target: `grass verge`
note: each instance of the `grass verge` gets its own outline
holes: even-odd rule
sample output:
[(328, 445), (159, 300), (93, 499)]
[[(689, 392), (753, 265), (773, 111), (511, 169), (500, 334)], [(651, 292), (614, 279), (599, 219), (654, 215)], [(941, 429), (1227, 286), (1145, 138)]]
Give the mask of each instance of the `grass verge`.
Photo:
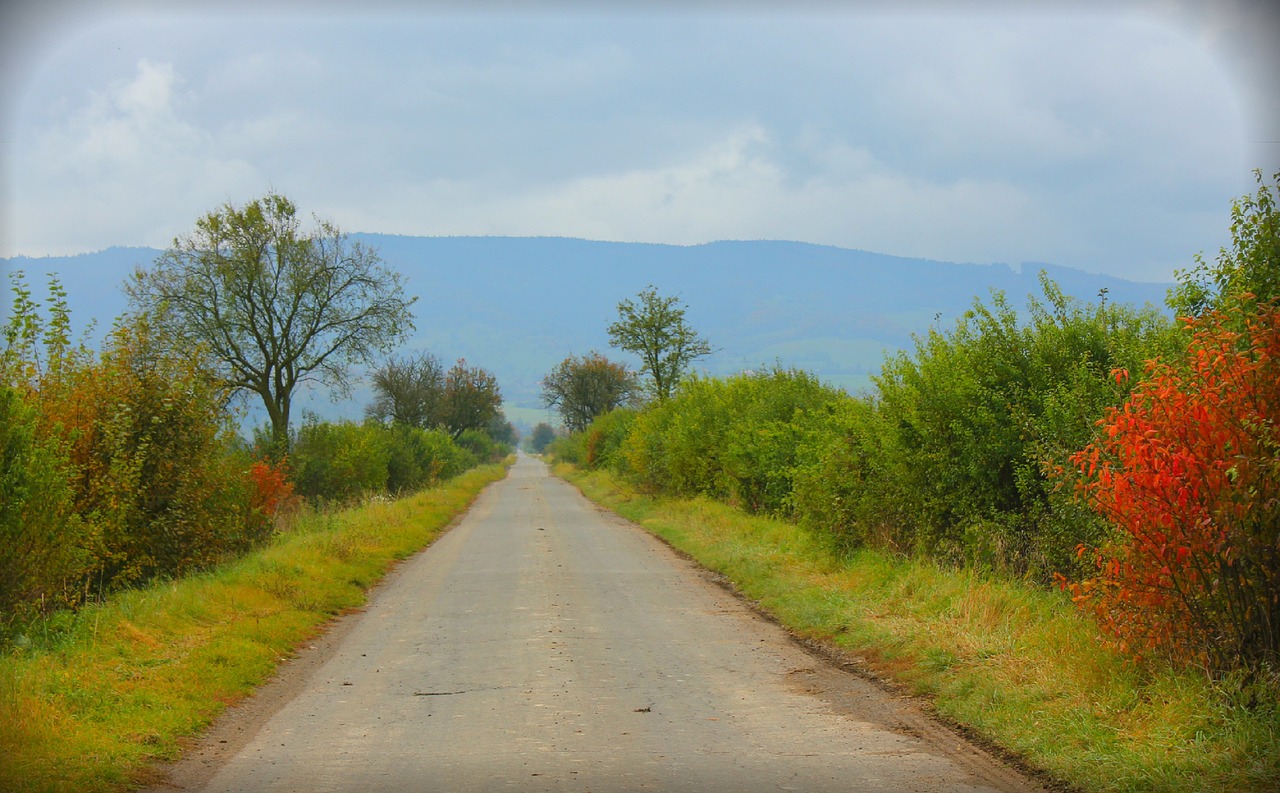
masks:
[(1259, 791), (1280, 791), (1280, 694), (1274, 686), (1210, 680), (1196, 672), (1131, 663), (1099, 646), (1096, 629), (1064, 596), (1030, 584), (867, 551), (839, 558), (813, 534), (787, 522), (754, 517), (715, 501), (647, 498), (603, 472), (584, 472), (560, 465), (555, 472), (577, 484), (589, 498), (640, 524), (708, 568), (717, 571), (796, 634), (858, 654), (879, 674), (927, 697), (939, 714), (1073, 789), (1088, 791)]
[(0, 791), (111, 791), (147, 783), (153, 762), (176, 758), (183, 739), (196, 734), (223, 710), (265, 681), (299, 644), (318, 633), (332, 617), (366, 602), (366, 590), (382, 578), (393, 563), (425, 547), (491, 483), (506, 474), (504, 465), (478, 467), (440, 486), (407, 498), (344, 510), (302, 514), (266, 548), (207, 573), (122, 594), (73, 614), (59, 614), (34, 626), (23, 646), (9, 648), (0, 659)]

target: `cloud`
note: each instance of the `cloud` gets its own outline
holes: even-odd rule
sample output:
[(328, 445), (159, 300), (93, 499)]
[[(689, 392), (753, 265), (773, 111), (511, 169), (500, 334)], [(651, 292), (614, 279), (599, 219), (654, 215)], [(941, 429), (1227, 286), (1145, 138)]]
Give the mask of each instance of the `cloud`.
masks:
[(18, 168), (23, 197), (16, 207), (17, 225), (15, 249), (46, 254), (71, 253), (103, 247), (103, 243), (165, 245), (176, 234), (188, 227), (199, 214), (261, 182), (255, 168), (243, 159), (220, 157), (210, 133), (187, 120), (184, 111), (191, 98), (184, 93), (182, 80), (172, 64), (141, 59), (131, 79), (112, 81), (105, 90), (91, 92), (82, 107), (39, 133)]
[(1029, 259), (1158, 278), (1221, 242), (1244, 148), (1232, 84), (1202, 41), (1155, 16), (1104, 11), (1095, 3), (1087, 14), (955, 13), (655, 14), (635, 19), (527, 14), (500, 20), (460, 15), (256, 17), (243, 10), (194, 23), (177, 17), (100, 26), (68, 45), (32, 85), (18, 125), (17, 236), (8, 253), (76, 252), (118, 244), (163, 244), (223, 201), (243, 202), (273, 187), (349, 230), (423, 234), (531, 234), (688, 243), (721, 238), (786, 238), (943, 259), (1016, 262)]
[(201, 133), (176, 117), (173, 106), (176, 78), (171, 63), (156, 64), (144, 59), (139, 62), (134, 80), (115, 82), (106, 92), (92, 95), (87, 108), (64, 126), (50, 130), (40, 144), (39, 159), (52, 174), (77, 174), (110, 172), (136, 168), (142, 161), (169, 153), (201, 147), (203, 140)]
[[(716, 239), (755, 238), (793, 239), (936, 258), (985, 258), (990, 238), (1016, 225), (1032, 235), (1050, 228), (1019, 189), (1009, 184), (968, 180), (944, 183), (915, 179), (888, 169), (863, 150), (810, 138), (801, 142), (810, 157), (824, 162), (818, 176), (798, 177), (782, 163), (783, 148), (762, 126), (753, 124), (730, 130), (688, 158), (653, 167), (626, 170), (544, 183), (513, 196), (487, 192), (472, 183), (439, 181), (418, 187), (409, 201), (374, 201), (355, 221), (361, 229), (394, 233), (556, 235), (623, 241), (661, 241), (691, 245)], [(343, 213), (360, 212), (354, 204)]]

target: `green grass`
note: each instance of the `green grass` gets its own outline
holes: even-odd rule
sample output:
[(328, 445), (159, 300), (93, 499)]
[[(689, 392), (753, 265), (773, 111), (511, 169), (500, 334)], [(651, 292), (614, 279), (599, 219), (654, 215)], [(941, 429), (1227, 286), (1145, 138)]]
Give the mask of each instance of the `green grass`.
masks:
[(424, 547), (490, 483), (505, 475), (503, 465), (478, 468), (440, 486), (401, 500), (338, 511), (302, 513), (266, 548), (205, 574), (122, 593), (102, 603), (33, 624), (23, 642), (5, 648), (0, 656), (0, 791), (107, 791), (135, 787), (150, 780), (152, 763), (177, 757), (184, 738), (189, 738), (270, 676), (277, 665), (332, 618), (365, 602), (367, 589), (383, 577), (392, 564)]
[(1032, 584), (868, 551), (840, 558), (811, 533), (787, 522), (754, 517), (710, 500), (659, 499), (639, 494), (603, 472), (584, 473), (562, 465), (556, 471), (577, 484), (588, 497), (624, 515), (727, 578), (796, 634), (862, 655), (876, 673), (929, 698), (938, 713), (1020, 758), (1025, 765), (1084, 791), (1280, 791), (1280, 693), (1275, 686), (1211, 680), (1201, 673), (1152, 665), (1140, 667), (1099, 645), (1096, 627), (1063, 596)]

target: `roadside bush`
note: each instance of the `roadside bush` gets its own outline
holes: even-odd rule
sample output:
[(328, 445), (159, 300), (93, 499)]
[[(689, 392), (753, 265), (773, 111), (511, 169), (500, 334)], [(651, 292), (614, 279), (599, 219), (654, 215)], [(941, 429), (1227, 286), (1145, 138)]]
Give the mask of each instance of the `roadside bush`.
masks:
[(365, 496), (387, 492), (391, 446), (387, 431), (379, 423), (372, 421), (361, 424), (348, 421), (326, 422), (313, 414), (306, 414), (296, 433), (292, 446), (292, 463), (295, 486), (299, 494), (314, 501), (345, 503)]
[(475, 466), (476, 462), (474, 455), (454, 442), (445, 431), (437, 430), (426, 430), (398, 423), (383, 428), (388, 436), (389, 446), (387, 491), (396, 495), (411, 493), (457, 475)]
[(7, 404), (5, 480), (14, 489), (7, 500), (6, 520), (21, 514), (26, 528), (8, 539), (16, 544), (4, 556), (24, 560), (23, 600), (41, 599), (43, 609), (76, 604), (84, 597), (160, 576), (178, 576), (250, 548), (270, 530), (270, 521), (253, 511), (247, 465), (234, 451), (234, 436), (225, 406), (227, 395), (198, 348), (173, 352), (154, 336), (146, 316), (129, 315), (116, 322), (98, 355), (68, 339), (69, 315), (60, 285), (51, 282), (47, 321), (17, 273), (11, 279), (15, 297), (0, 359)]
[(950, 332), (933, 331), (918, 340), (914, 353), (900, 353), (886, 361), (873, 396), (858, 399), (823, 385), (807, 373), (781, 369), (722, 378), (692, 378), (670, 399), (627, 418), (629, 427), (616, 451), (605, 438), (607, 424), (592, 425), (581, 442), (586, 465), (609, 458), (639, 487), (653, 491), (718, 498), (752, 511), (795, 518), (847, 549), (869, 545), (1048, 580), (1054, 571), (1081, 569), (1074, 550), (1081, 543), (1101, 541), (1110, 528), (1047, 474), (1093, 437), (1097, 416), (1123, 401), (1132, 385), (1109, 377), (1111, 368), (1132, 366), (1177, 344), (1171, 323), (1155, 309), (1085, 304), (1067, 297), (1042, 275), (1043, 301), (1031, 299), (1028, 320), (1021, 320), (1002, 294), (974, 305)]
[(576, 465), (586, 465), (586, 458), (585, 433), (580, 433), (557, 436), (544, 447), (544, 453), (560, 461)]
[(902, 461), (884, 448), (890, 434), (871, 400), (850, 398), (837, 401), (824, 431), (810, 438), (804, 462), (798, 465), (793, 476), (793, 499), (797, 518), (802, 525), (830, 539), (838, 550), (845, 552), (864, 547), (873, 547), (901, 553), (913, 546), (908, 528), (911, 524), (904, 509), (911, 499), (903, 490), (904, 477), (893, 468)]
[(477, 460), (483, 462), (493, 462), (501, 459), (511, 452), (511, 446), (495, 441), (488, 432), (477, 429), (468, 429), (459, 434), (456, 443), (459, 447), (467, 451)]
[(978, 301), (950, 333), (932, 332), (918, 340), (914, 355), (902, 353), (887, 361), (876, 381), (881, 430), (885, 433), (875, 451), (890, 458), (884, 467), (902, 482), (879, 491), (906, 502), (883, 505), (897, 510), (913, 549), (947, 561), (972, 564), (1044, 578), (1073, 564), (1072, 549), (1082, 542), (1096, 541), (1107, 531), (1104, 523), (1090, 517), (1047, 479), (1046, 463), (1060, 462), (1092, 437), (1094, 421), (1107, 407), (1121, 404), (1131, 386), (1108, 377), (1112, 368), (1134, 366), (1175, 339), (1169, 322), (1154, 309), (1135, 310), (1124, 306), (1085, 305), (1064, 296), (1051, 281), (1041, 276), (1046, 302), (1031, 301), (1030, 322), (1023, 324), (1002, 294), (994, 294), (989, 306)]
[(1273, 303), (1255, 311), (1211, 312), (1188, 324), (1194, 333), (1183, 360), (1148, 362), (1148, 380), (1139, 384), (1123, 407), (1107, 411), (1101, 437), (1071, 459), (1085, 478), (1080, 487), (1095, 509), (1121, 529), (1119, 535), (1091, 551), (1097, 576), (1069, 586), (1078, 601), (1095, 615), (1106, 632), (1123, 648), (1140, 653), (1154, 651), (1221, 670), (1243, 667), (1280, 669), (1280, 307)]
[(727, 427), (722, 464), (729, 501), (755, 513), (766, 513), (781, 516), (794, 516), (793, 480), (797, 467), (810, 462), (818, 446), (814, 439), (827, 437), (832, 416), (838, 404), (848, 399), (847, 395), (821, 383), (815, 376), (801, 371), (777, 368), (772, 371), (729, 378), (726, 395), (731, 418)]
[(687, 495), (699, 494), (726, 500), (753, 512), (792, 514), (792, 477), (803, 456), (817, 448), (811, 437), (823, 431), (837, 405), (848, 397), (806, 373), (778, 368), (765, 372), (740, 374), (726, 379), (692, 378), (684, 382), (672, 398), (653, 406), (634, 418), (621, 448), (627, 475), (642, 487)]
[(260, 519), (274, 521), (277, 515), (290, 512), (296, 508), (300, 499), (295, 493), (293, 483), (289, 478), (287, 458), (276, 462), (266, 459), (255, 460), (249, 466), (249, 477), (253, 485), (250, 497), (250, 507)]
[(727, 498), (728, 492), (720, 475), (722, 468), (720, 462), (729, 418), (724, 399), (725, 384), (723, 380), (694, 376), (683, 382), (679, 390), (669, 399), (652, 404), (637, 417), (622, 450), (626, 465), (626, 475), (639, 487), (646, 490), (681, 495), (702, 494), (717, 498)]
[(68, 605), (93, 564), (90, 528), (74, 511), (74, 494), (69, 484), (69, 460), (61, 440), (39, 436), (36, 411), (17, 390), (0, 383), (0, 630), (8, 621), (29, 618), (39, 609)]
[[(104, 555), (101, 577), (115, 585), (133, 583), (161, 575), (180, 575), (249, 549), (270, 531), (270, 523), (251, 512), (251, 488), (243, 464), (231, 453), (234, 434), (225, 406), (228, 394), (199, 356), (163, 349), (155, 342), (145, 318), (136, 317), (128, 324), (119, 324), (105, 343), (99, 366), (84, 370), (66, 399), (77, 401), (90, 397), (93, 406), (92, 432), (83, 432), (71, 442), (81, 455), (81, 512), (100, 526)], [(78, 413), (83, 408), (68, 406), (65, 415)]]
[[(477, 456), (442, 430), (426, 430), (396, 422), (385, 424), (373, 418), (359, 424), (351, 421), (328, 422), (308, 413), (296, 432), (289, 464), (296, 493), (312, 501), (342, 503), (368, 496), (386, 493), (400, 495), (413, 492), (464, 472), (477, 465)], [(469, 443), (491, 455), (502, 449), (482, 432)]]
[(585, 456), (584, 463), (591, 468), (606, 468), (619, 471), (624, 462), (620, 450), (636, 418), (636, 410), (628, 408), (616, 408), (594, 419), (587, 429), (583, 440)]
[(1230, 317), (1232, 308), (1242, 305), (1248, 308), (1280, 300), (1280, 215), (1276, 202), (1280, 195), (1280, 172), (1273, 173), (1268, 184), (1261, 169), (1253, 171), (1258, 188), (1254, 195), (1245, 195), (1232, 202), (1230, 231), (1231, 243), (1211, 262), (1198, 255), (1192, 268), (1177, 273), (1179, 283), (1169, 292), (1168, 302), (1179, 316), (1195, 316), (1216, 310)]

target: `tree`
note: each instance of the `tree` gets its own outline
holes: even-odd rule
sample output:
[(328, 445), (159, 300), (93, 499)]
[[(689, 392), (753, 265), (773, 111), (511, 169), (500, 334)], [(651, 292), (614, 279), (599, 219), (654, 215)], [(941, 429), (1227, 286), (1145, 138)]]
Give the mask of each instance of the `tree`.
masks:
[(466, 360), (460, 358), (445, 376), (445, 386), (440, 424), (446, 429), (452, 438), (456, 440), (466, 431), (471, 429), (486, 431), (497, 417), (501, 415), (502, 396), (495, 375), (482, 368), (468, 366)]
[(555, 440), (555, 431), (549, 424), (542, 422), (535, 426), (532, 432), (529, 444), (531, 449), (534, 453), (541, 454), (552, 441)]
[(515, 447), (519, 440), (519, 432), (513, 423), (506, 418), (503, 412), (499, 411), (494, 417), (485, 431), (493, 441), (499, 444)]
[(442, 424), (445, 388), (445, 371), (439, 359), (427, 352), (414, 357), (390, 358), (372, 374), (375, 401), (366, 407), (366, 416), (382, 421), (391, 421), (429, 430)]
[(269, 416), (276, 455), (287, 449), (290, 411), (296, 389), (306, 382), (320, 382), (340, 393), (349, 393), (348, 370), (351, 365), (370, 362), (375, 354), (388, 352), (413, 326), (410, 308), (415, 299), (404, 299), (402, 276), (384, 266), (376, 252), (352, 241), (333, 224), (317, 219), (314, 228), (303, 229), (294, 204), (282, 195), (270, 193), (239, 208), (229, 203), (197, 220), (194, 232), (176, 239), (150, 270), (139, 269), (126, 288), (135, 310), (154, 315), (173, 345), (198, 345), (207, 349), (220, 364), (222, 376), (233, 389), (260, 396)]
[(652, 394), (663, 401), (669, 398), (694, 361), (711, 353), (712, 347), (685, 323), (685, 307), (679, 304), (678, 297), (661, 297), (652, 285), (637, 295), (639, 301), (623, 300), (618, 304), (619, 320), (607, 327), (611, 346), (635, 353), (642, 358), (640, 374), (650, 377)]
[(628, 402), (638, 390), (636, 379), (624, 364), (612, 362), (594, 351), (580, 358), (571, 355), (558, 364), (542, 381), (542, 399), (544, 406), (558, 410), (567, 428), (572, 432), (582, 431), (597, 417)]

